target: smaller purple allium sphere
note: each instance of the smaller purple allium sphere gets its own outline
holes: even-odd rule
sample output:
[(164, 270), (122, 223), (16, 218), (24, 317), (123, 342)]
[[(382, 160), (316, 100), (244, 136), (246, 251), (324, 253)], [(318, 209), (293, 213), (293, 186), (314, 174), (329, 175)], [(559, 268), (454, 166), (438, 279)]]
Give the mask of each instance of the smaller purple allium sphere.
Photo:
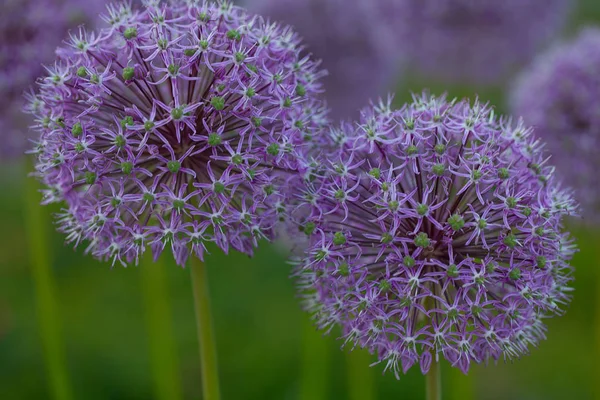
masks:
[(329, 72), (323, 82), (332, 117), (339, 118), (358, 116), (358, 110), (372, 97), (385, 95), (397, 80), (403, 53), (393, 43), (397, 42), (396, 0), (245, 0), (249, 8), (269, 18), (291, 24), (302, 37), (306, 45), (304, 52), (315, 56), (323, 61), (323, 67)]
[(319, 64), (299, 55), (300, 41), (292, 29), (269, 23), (227, 2), (189, 1), (148, 1), (142, 9), (132, 9), (128, 2), (110, 7), (106, 19), (110, 27), (95, 33), (83, 31), (72, 38), (40, 84), (39, 93), (30, 96), (29, 109), (36, 117), (39, 140), (34, 152), (37, 157), (37, 173), (45, 186), (45, 203), (60, 202), (67, 205), (57, 222), (70, 243), (88, 242), (87, 250), (97, 257), (127, 264), (136, 261), (149, 246), (156, 259), (165, 248), (170, 248), (178, 265), (184, 265), (191, 253), (202, 260), (206, 243), (213, 242), (226, 253), (231, 248), (250, 255), (260, 239), (274, 237), (275, 224), (286, 216), (287, 180), (300, 166), (299, 155), (326, 121), (326, 110), (317, 95), (321, 92)]
[(569, 12), (574, 2), (569, 0), (399, 0), (398, 5), (403, 10), (397, 14), (403, 17), (400, 25), (405, 27), (407, 38), (405, 43), (413, 66), (420, 74), (432, 76), (444, 81), (457, 81), (478, 84), (491, 84), (499, 82), (528, 61), (541, 48), (558, 35), (566, 23)]
[(514, 114), (522, 116), (527, 124), (532, 125), (548, 144), (548, 149), (552, 156), (552, 162), (557, 165), (559, 175), (570, 183), (576, 190), (576, 195), (590, 221), (598, 221), (600, 176), (597, 172), (599, 164), (597, 150), (600, 146), (600, 28), (586, 28), (575, 38), (559, 45), (538, 57), (526, 71), (516, 80), (510, 99), (510, 105)]
[(531, 129), (505, 118), (497, 119), (490, 107), (475, 101), (452, 101), (424, 94), (397, 111), (385, 103), (362, 110), (360, 121), (332, 130), (340, 146), (337, 155), (328, 154), (326, 162), (307, 173), (294, 216), (309, 244), (304, 255), (294, 261), (305, 308), (312, 313), (318, 327), (327, 331), (340, 324), (345, 343), (366, 348), (397, 376), (418, 362), (423, 373), (442, 357), (466, 374), (472, 362), (518, 358), (545, 337), (544, 318), (563, 312), (562, 307), (570, 301), (568, 284), (572, 279), (571, 259), (576, 249), (568, 234), (562, 232), (562, 218), (577, 211), (569, 193), (559, 185)]
[(92, 22), (105, 8), (106, 0), (89, 0), (84, 3), (80, 0), (3, 0), (0, 15), (0, 94), (0, 162), (22, 155), (26, 148), (28, 136), (23, 133), (31, 121), (21, 113), (23, 92), (33, 85), (35, 79), (43, 73), (44, 69), (42, 64), (53, 60), (56, 48), (60, 46), (69, 29), (75, 29), (79, 24)]

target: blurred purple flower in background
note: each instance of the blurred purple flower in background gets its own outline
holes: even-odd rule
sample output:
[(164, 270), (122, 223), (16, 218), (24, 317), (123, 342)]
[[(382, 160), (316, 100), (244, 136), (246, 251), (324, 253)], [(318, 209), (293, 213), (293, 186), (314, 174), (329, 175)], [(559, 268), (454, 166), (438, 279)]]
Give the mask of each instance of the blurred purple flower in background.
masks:
[(403, 52), (395, 43), (398, 36), (396, 31), (398, 27), (395, 0), (244, 0), (248, 8), (272, 19), (292, 25), (303, 38), (306, 45), (304, 52), (312, 54), (323, 61), (323, 68), (328, 71), (328, 75), (324, 80), (327, 100), (334, 118), (346, 118), (357, 115), (359, 110), (370, 98), (384, 95), (393, 87), (397, 80)]
[(576, 248), (567, 233), (562, 233), (562, 218), (576, 211), (570, 193), (559, 186), (537, 140), (525, 126), (505, 118), (497, 119), (489, 106), (476, 102), (471, 105), (467, 100), (452, 102), (425, 94), (396, 112), (384, 103), (363, 110), (359, 124), (346, 124), (334, 130), (334, 136), (342, 139), (338, 154), (320, 172), (314, 171), (307, 179), (295, 215), (310, 243), (305, 255), (298, 260), (297, 273), (306, 308), (313, 313), (318, 326), (327, 331), (341, 324), (344, 342), (370, 349), (397, 377), (400, 368), (405, 372), (417, 362), (425, 374), (432, 362), (441, 356), (466, 373), (471, 362), (517, 358), (542, 339), (546, 329), (542, 319), (562, 312), (562, 306), (568, 303), (572, 270), (568, 263)]
[(72, 243), (89, 242), (88, 250), (96, 257), (126, 263), (136, 261), (149, 245), (156, 257), (169, 246), (178, 264), (183, 265), (191, 252), (202, 260), (206, 242), (214, 242), (227, 253), (230, 246), (249, 255), (260, 238), (273, 237), (273, 225), (285, 214), (287, 189), (282, 186), (288, 175), (300, 167), (298, 154), (326, 120), (326, 110), (317, 97), (321, 90), (319, 78), (322, 74), (310, 57), (299, 57), (300, 39), (291, 29), (268, 23), (227, 2), (154, 1), (140, 10), (133, 10), (125, 3), (110, 7), (106, 19), (111, 27), (98, 33), (82, 31), (70, 39), (69, 47), (59, 50), (60, 58), (40, 84), (39, 93), (30, 99), (29, 110), (36, 116), (39, 144), (36, 150), (38, 173), (46, 187), (45, 202), (66, 202), (67, 208), (59, 218), (60, 228)]
[(559, 35), (567, 20), (573, 0), (399, 0), (402, 11), (397, 14), (401, 17), (398, 23), (405, 26), (407, 38), (403, 43), (410, 48), (407, 50), (413, 67), (420, 75), (434, 77), (441, 80), (481, 84), (490, 84), (503, 80), (508, 74), (527, 62), (540, 48)]
[(20, 111), (24, 103), (22, 95), (44, 71), (42, 64), (50, 62), (54, 59), (55, 50), (67, 36), (69, 29), (74, 29), (81, 24), (99, 20), (98, 16), (105, 8), (106, 0), (89, 0), (84, 2), (80, 0), (3, 0), (0, 18), (0, 91), (3, 95), (0, 99), (0, 161), (22, 155), (27, 145), (27, 127), (31, 121)]
[(552, 162), (557, 165), (560, 176), (577, 189), (576, 194), (583, 207), (585, 214), (594, 220), (598, 220), (600, 176), (597, 170), (599, 164), (597, 150), (600, 145), (600, 29), (589, 28), (582, 31), (577, 38), (560, 45), (537, 58), (533, 63), (517, 80), (511, 96), (511, 106), (514, 113), (520, 115), (543, 136), (552, 155)]

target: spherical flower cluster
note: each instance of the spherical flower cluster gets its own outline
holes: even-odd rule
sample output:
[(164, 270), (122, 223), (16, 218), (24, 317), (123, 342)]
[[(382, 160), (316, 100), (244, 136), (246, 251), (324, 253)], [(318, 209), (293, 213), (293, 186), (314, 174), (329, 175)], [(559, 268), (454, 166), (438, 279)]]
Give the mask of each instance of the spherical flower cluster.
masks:
[(527, 123), (533, 125), (548, 144), (548, 148), (562, 178), (568, 181), (577, 190), (576, 194), (590, 220), (598, 220), (600, 177), (596, 170), (599, 164), (596, 150), (600, 147), (600, 66), (600, 29), (588, 28), (580, 33), (576, 39), (562, 44), (540, 56), (517, 80), (511, 96), (511, 107), (514, 113), (522, 116)]
[(324, 81), (327, 102), (335, 119), (358, 115), (357, 111), (369, 98), (386, 94), (397, 78), (402, 51), (397, 51), (397, 46), (392, 45), (396, 40), (397, 21), (393, 12), (396, 8), (393, 4), (397, 0), (247, 0), (248, 7), (270, 18), (288, 23), (295, 27), (307, 45), (305, 51), (323, 60), (323, 67), (329, 72)]
[(572, 271), (568, 263), (576, 249), (568, 235), (561, 232), (563, 216), (576, 212), (570, 194), (559, 186), (541, 150), (541, 145), (521, 123), (514, 125), (507, 119), (497, 120), (491, 108), (478, 102), (448, 101), (425, 94), (396, 112), (386, 103), (363, 110), (359, 123), (334, 130), (341, 143), (338, 156), (330, 156), (326, 166), (307, 175), (296, 214), (302, 233), (308, 236), (309, 244), (304, 256), (299, 258), (296, 272), (306, 308), (312, 312), (318, 326), (327, 331), (340, 324), (345, 342), (367, 348), (397, 376), (400, 368), (405, 372), (417, 362), (425, 374), (433, 361), (443, 357), (466, 373), (471, 363), (518, 357), (545, 337), (544, 317), (562, 313), (561, 306), (568, 303)]
[(110, 27), (97, 33), (82, 32), (70, 40), (69, 47), (59, 51), (60, 58), (41, 82), (39, 92), (30, 98), (29, 110), (36, 116), (40, 138), (36, 149), (38, 174), (47, 188), (44, 192), (46, 202), (66, 202), (67, 208), (59, 217), (60, 227), (71, 242), (87, 241), (89, 250), (95, 257), (126, 263), (135, 261), (148, 246), (156, 257), (169, 246), (178, 264), (183, 265), (191, 253), (202, 259), (206, 242), (214, 242), (225, 252), (231, 247), (249, 255), (259, 239), (272, 237), (275, 223), (285, 215), (287, 192), (284, 182), (299, 166), (298, 155), (326, 120), (326, 111), (317, 97), (321, 89), (317, 64), (307, 57), (299, 57), (300, 43), (292, 29), (269, 23), (227, 2), (176, 1), (148, 1), (142, 10), (132, 9), (127, 3), (110, 7), (106, 19)]
[(513, 70), (528, 61), (533, 54), (558, 34), (565, 24), (573, 0), (401, 0), (402, 16), (403, 24), (408, 27), (406, 44), (410, 47), (409, 54), (414, 67), (422, 74), (436, 76), (442, 80), (455, 80), (478, 84), (496, 83), (504, 78)]
[(67, 34), (67, 30), (76, 28), (78, 24), (92, 22), (105, 8), (106, 0), (91, 0), (84, 3), (77, 0), (3, 0), (0, 18), (0, 94), (0, 161), (23, 154), (27, 143), (27, 137), (23, 132), (31, 122), (20, 112), (23, 105), (22, 95), (44, 71), (42, 63), (53, 61), (55, 50)]

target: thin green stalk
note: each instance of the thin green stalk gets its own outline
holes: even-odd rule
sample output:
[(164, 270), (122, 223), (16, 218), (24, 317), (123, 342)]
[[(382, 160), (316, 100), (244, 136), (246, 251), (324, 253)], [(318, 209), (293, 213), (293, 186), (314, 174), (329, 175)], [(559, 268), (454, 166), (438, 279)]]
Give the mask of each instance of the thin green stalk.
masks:
[(305, 319), (303, 335), (303, 349), (302, 366), (300, 378), (300, 400), (325, 400), (330, 399), (328, 392), (328, 386), (331, 379), (329, 372), (331, 357), (330, 350), (328, 342), (309, 320)]
[(157, 400), (182, 400), (181, 384), (176, 353), (176, 346), (171, 327), (170, 300), (168, 290), (167, 277), (164, 270), (165, 265), (161, 258), (153, 263), (151, 252), (147, 251), (140, 265), (141, 283), (145, 307), (151, 359)]
[(73, 399), (65, 354), (65, 347), (61, 335), (61, 325), (58, 308), (57, 291), (52, 272), (49, 239), (47, 234), (50, 224), (47, 212), (40, 204), (41, 196), (38, 190), (39, 186), (34, 179), (28, 177), (25, 184), (26, 188), (25, 198), (25, 225), (28, 241), (28, 252), (35, 292), (35, 301), (40, 334), (48, 376), (48, 381), (52, 398), (56, 400), (69, 400)]
[(474, 380), (472, 376), (474, 372), (472, 367), (468, 375), (463, 374), (457, 367), (451, 367), (449, 373), (449, 377), (448, 381), (450, 382), (451, 396), (451, 400), (474, 400), (475, 398), (474, 389), (473, 384)]
[(371, 356), (366, 349), (357, 348), (352, 351), (346, 353), (347, 376), (348, 394), (348, 400), (372, 400), (376, 398), (376, 394), (374, 380), (374, 375), (371, 367), (369, 366), (371, 362)]
[(426, 400), (442, 400), (441, 385), (441, 370), (439, 362), (433, 362), (431, 366), (429, 371), (426, 376)]
[(192, 257), (191, 266), (191, 273), (194, 298), (197, 329), (199, 344), (203, 391), (203, 400), (220, 400), (220, 395), (217, 358), (214, 333), (210, 308), (210, 300), (206, 267), (204, 263), (196, 257)]

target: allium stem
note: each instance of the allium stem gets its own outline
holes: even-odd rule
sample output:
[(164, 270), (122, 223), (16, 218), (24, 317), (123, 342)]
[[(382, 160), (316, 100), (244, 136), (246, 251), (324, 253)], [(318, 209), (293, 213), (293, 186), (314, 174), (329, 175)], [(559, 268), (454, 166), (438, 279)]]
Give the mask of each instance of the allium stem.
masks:
[(53, 278), (51, 268), (51, 260), (47, 234), (49, 222), (47, 211), (40, 206), (41, 196), (38, 190), (38, 183), (33, 178), (26, 178), (26, 202), (25, 221), (28, 240), (30, 262), (34, 284), (35, 298), (39, 328), (50, 386), (51, 398), (57, 400), (69, 400), (73, 398), (70, 385), (66, 362), (64, 343), (61, 337), (56, 285)]
[(315, 327), (312, 321), (305, 320), (304, 325), (302, 341), (303, 352), (302, 357), (302, 363), (300, 375), (300, 379), (299, 400), (326, 400), (330, 398), (329, 393), (329, 388), (331, 379), (330, 374), (331, 360), (330, 343)]
[(428, 373), (426, 375), (426, 400), (442, 400), (441, 389), (441, 373), (440, 362), (433, 362)]
[(210, 309), (210, 302), (208, 286), (208, 278), (205, 264), (196, 257), (192, 257), (191, 262), (191, 273), (194, 296), (195, 310), (198, 334), (203, 391), (203, 400), (220, 400), (220, 395), (216, 348)]
[(374, 380), (374, 375), (372, 370), (369, 366), (371, 363), (371, 357), (367, 350), (356, 348), (356, 349), (346, 354), (348, 400), (371, 400), (376, 398)]
[(147, 252), (141, 263), (141, 277), (144, 303), (146, 310), (146, 316), (154, 383), (156, 392), (156, 400), (180, 400), (182, 397), (175, 343), (171, 327), (171, 315), (166, 273), (164, 272), (165, 265), (161, 258), (153, 263), (151, 252)]

